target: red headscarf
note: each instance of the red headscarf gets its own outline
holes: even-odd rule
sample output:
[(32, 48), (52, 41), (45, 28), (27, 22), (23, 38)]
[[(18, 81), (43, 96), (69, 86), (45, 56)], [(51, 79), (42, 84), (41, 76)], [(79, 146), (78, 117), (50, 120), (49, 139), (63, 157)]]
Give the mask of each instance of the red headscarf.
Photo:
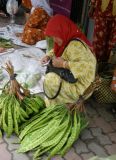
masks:
[(85, 42), (87, 45), (91, 47), (91, 45), (89, 41), (88, 41), (86, 37), (72, 21), (68, 18), (62, 15), (58, 14), (54, 16), (53, 16), (49, 21), (46, 28), (45, 35), (47, 36), (54, 37), (52, 36), (60, 38), (64, 41), (63, 42), (62, 46), (58, 46), (55, 42), (54, 45), (54, 52), (56, 56), (56, 57), (60, 57), (62, 54), (64, 49), (71, 39), (78, 38)]

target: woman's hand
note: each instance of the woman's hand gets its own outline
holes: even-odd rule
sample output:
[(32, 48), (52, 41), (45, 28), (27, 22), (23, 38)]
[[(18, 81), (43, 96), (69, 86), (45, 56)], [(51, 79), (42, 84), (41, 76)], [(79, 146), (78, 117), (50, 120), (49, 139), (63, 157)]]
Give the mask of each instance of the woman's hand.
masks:
[(43, 64), (47, 63), (50, 59), (50, 57), (46, 55), (47, 56), (44, 56), (41, 60), (41, 64)]
[(63, 64), (65, 63), (63, 62), (66, 62), (63, 58), (59, 57), (57, 58), (53, 58), (52, 61), (52, 65), (55, 67), (60, 68), (64, 68)]

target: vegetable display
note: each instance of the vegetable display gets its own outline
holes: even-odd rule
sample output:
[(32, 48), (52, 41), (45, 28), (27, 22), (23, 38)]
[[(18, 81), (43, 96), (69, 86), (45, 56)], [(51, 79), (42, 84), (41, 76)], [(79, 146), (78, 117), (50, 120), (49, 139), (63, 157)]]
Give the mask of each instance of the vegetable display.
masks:
[(41, 159), (41, 155), (42, 155), (47, 152), (49, 153), (48, 158), (48, 160), (49, 160), (54, 156), (59, 153), (62, 157), (66, 153), (75, 141), (79, 136), (81, 132), (88, 124), (86, 117), (82, 113), (75, 111), (77, 110), (70, 111), (63, 105), (57, 105), (55, 106), (51, 106), (47, 108), (45, 108), (42, 112), (31, 119), (27, 122), (22, 125), (21, 130), (22, 130), (20, 136), (19, 136), (21, 144), (18, 150), (18, 152), (26, 152), (31, 150), (35, 150), (34, 156), (34, 160)]
[(10, 77), (10, 81), (5, 87), (3, 90), (1, 95), (0, 96), (0, 127), (7, 135), (9, 138), (14, 131), (18, 136), (19, 134), (19, 126), (24, 122), (30, 118), (30, 116), (32, 116), (37, 113), (45, 107), (45, 105), (44, 101), (40, 96), (36, 95), (31, 95), (29, 91), (30, 90), (25, 89), (19, 84), (15, 78), (14, 69), (11, 63), (7, 61), (5, 70), (9, 73)]
[(47, 152), (48, 160), (50, 160), (57, 154), (63, 157), (73, 144), (79, 137), (81, 133), (88, 125), (88, 121), (84, 113), (85, 109), (84, 105), (84, 101), (94, 90), (98, 88), (100, 82), (99, 77), (95, 79), (95, 81), (91, 83), (91, 85), (85, 90), (84, 94), (80, 96), (77, 102), (73, 103), (70, 107), (65, 104), (50, 106), (45, 109), (45, 103), (43, 99), (38, 95), (31, 95), (29, 90), (22, 87), (20, 83), (16, 79), (16, 75), (14, 72), (14, 68), (9, 60), (3, 68), (8, 72), (10, 79), (8, 83), (5, 86), (0, 97), (0, 136), (2, 136), (2, 131), (6, 132), (7, 137), (10, 137), (12, 133), (16, 133), (19, 137), (20, 141), (20, 145), (17, 153), (22, 153), (30, 151), (34, 151), (33, 160), (41, 160), (41, 156)]
[(21, 132), (19, 136), (20, 140), (20, 146), (18, 150), (19, 153), (27, 152), (28, 151), (33, 150), (35, 151), (34, 156), (34, 160), (41, 160), (41, 156), (45, 153), (47, 152), (48, 154), (48, 160), (49, 160), (54, 156), (58, 154), (62, 156), (66, 155), (65, 154), (70, 148), (81, 133), (82, 130), (87, 127), (88, 123), (84, 113), (85, 109), (84, 105), (84, 101), (94, 90), (98, 88), (100, 81), (99, 77), (96, 77), (95, 81), (91, 83), (91, 84), (79, 98), (75, 103), (71, 104), (69, 108), (66, 104), (64, 105), (60, 105), (50, 106), (46, 108), (41, 112), (37, 115), (33, 117), (27, 122), (22, 125), (20, 129)]

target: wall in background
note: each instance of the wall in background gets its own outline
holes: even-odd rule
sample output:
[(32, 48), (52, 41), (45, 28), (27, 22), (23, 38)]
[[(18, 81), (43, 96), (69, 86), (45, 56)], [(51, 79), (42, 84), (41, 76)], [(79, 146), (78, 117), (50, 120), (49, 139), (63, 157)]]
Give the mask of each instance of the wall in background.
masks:
[(72, 0), (67, 0), (69, 1), (65, 0), (49, 0), (50, 4), (53, 9), (53, 13), (56, 14), (62, 14), (66, 16), (70, 17), (71, 11)]

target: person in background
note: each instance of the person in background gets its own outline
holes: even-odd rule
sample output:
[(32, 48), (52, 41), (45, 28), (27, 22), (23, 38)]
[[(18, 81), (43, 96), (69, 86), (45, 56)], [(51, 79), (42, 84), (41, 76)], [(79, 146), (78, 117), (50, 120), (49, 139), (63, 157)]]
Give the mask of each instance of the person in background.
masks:
[(22, 0), (22, 6), (29, 10), (31, 10), (32, 7), (31, 0)]
[(94, 51), (98, 60), (101, 61), (107, 61), (108, 59), (112, 48), (116, 42), (116, 0), (91, 0), (91, 9), (89, 14), (95, 21), (94, 33), (93, 38), (93, 45)]
[(52, 14), (52, 10), (49, 5), (49, 1), (47, 0), (31, 0), (32, 6), (31, 12), (30, 16), (25, 25), (24, 30), (22, 36), (22, 42), (27, 43), (25, 44), (33, 45), (37, 42), (41, 40), (45, 39), (45, 37), (44, 33), (47, 23), (49, 20)]
[[(0, 16), (6, 17), (10, 14), (7, 13), (6, 6), (8, 0), (0, 0)], [(18, 1), (18, 6), (20, 6), (22, 1), (23, 0), (15, 0)]]
[[(48, 62), (50, 60), (52, 60), (52, 64), (54, 67), (68, 69), (71, 71), (75, 79), (77, 79), (78, 80), (74, 83), (70, 83), (64, 80), (62, 80), (61, 90), (56, 98), (52, 99), (46, 97), (46, 105), (48, 106), (54, 104), (60, 104), (64, 103), (69, 104), (73, 103), (78, 100), (79, 96), (81, 96), (84, 92), (87, 87), (94, 81), (96, 68), (96, 59), (91, 50), (91, 45), (90, 43), (85, 36), (73, 22), (67, 17), (58, 14), (54, 16), (50, 19), (48, 23), (45, 31), (45, 35), (53, 38), (54, 44), (54, 45), (53, 49), (42, 58), (41, 63), (44, 64)], [(50, 72), (45, 75), (44, 86), (45, 93), (46, 93), (48, 97), (54, 97), (58, 90), (61, 78), (56, 73)]]

